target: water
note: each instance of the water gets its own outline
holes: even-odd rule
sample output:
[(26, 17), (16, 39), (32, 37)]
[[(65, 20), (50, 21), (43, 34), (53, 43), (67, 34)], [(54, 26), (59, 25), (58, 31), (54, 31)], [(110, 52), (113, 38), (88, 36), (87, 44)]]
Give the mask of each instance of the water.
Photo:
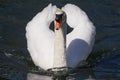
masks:
[[(26, 48), (25, 27), (28, 21), (29, 21), (40, 11), (46, 6), (49, 4), (47, 3), (52, 3), (58, 5), (59, 7), (63, 6), (67, 3), (72, 3), (77, 5), (83, 9), (88, 15), (91, 20), (95, 24), (97, 32), (95, 45), (93, 50), (91, 54), (88, 59), (88, 61), (91, 65), (95, 66), (91, 68), (93, 73), (97, 80), (120, 80), (120, 0), (0, 0), (0, 80), (27, 80), (28, 76), (31, 80), (31, 73), (33, 78), (34, 75), (37, 76), (40, 80), (43, 78), (47, 80), (50, 80), (51, 77), (49, 76), (46, 77), (46, 73), (42, 71), (38, 71), (38, 70), (33, 63), (28, 52)], [(89, 74), (89, 70), (81, 70), (70, 76), (77, 80), (83, 80), (88, 78)], [(34, 74), (40, 72), (40, 75), (36, 75)]]

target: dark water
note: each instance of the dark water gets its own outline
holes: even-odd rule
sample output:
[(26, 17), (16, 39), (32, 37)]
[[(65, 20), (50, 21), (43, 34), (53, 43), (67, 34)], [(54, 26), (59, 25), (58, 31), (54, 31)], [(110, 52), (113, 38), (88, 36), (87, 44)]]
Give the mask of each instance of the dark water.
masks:
[[(34, 65), (31, 60), (29, 53), (27, 52), (26, 45), (25, 31), (25, 27), (28, 21), (29, 21), (40, 11), (50, 3), (56, 4), (56, 5), (60, 7), (65, 5), (67, 3), (72, 3), (77, 5), (83, 9), (88, 15), (89, 17), (95, 25), (96, 26), (96, 30), (97, 32), (95, 45), (93, 50), (87, 61), (92, 65), (94, 65), (94, 67), (92, 67), (93, 72), (96, 78), (96, 80), (120, 80), (120, 0), (0, 0), (0, 80), (26, 80), (28, 75), (28, 73), (34, 72), (38, 72), (37, 68)], [(86, 70), (85, 71), (81, 71), (73, 75), (75, 78), (75, 80), (84, 80), (86, 75), (90, 71)], [(45, 74), (45, 73), (41, 71), (41, 74)], [(49, 80), (49, 78), (45, 78), (43, 79)]]

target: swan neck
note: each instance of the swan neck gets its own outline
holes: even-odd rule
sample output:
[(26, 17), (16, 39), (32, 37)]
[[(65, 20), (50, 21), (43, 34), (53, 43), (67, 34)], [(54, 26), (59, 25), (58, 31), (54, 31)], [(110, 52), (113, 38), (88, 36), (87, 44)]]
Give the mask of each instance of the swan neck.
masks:
[(59, 30), (55, 30), (55, 41), (54, 54), (54, 62), (53, 66), (54, 68), (59, 67), (57, 68), (62, 67), (66, 67), (67, 66), (66, 61), (66, 29), (60, 28)]

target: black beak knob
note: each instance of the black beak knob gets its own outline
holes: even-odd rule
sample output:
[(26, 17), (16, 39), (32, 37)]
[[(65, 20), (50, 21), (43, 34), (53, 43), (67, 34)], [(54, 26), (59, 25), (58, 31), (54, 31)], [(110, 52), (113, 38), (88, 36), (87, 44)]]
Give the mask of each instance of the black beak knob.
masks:
[(62, 19), (63, 14), (56, 14), (55, 21), (60, 22)]

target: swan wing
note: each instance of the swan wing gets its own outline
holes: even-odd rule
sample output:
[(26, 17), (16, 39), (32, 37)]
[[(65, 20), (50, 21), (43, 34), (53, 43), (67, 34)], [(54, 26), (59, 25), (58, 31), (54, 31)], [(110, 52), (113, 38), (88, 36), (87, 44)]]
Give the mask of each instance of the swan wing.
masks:
[(95, 28), (91, 21), (90, 21), (88, 17), (84, 11), (78, 7), (72, 4), (67, 4), (61, 9), (66, 13), (67, 17), (67, 24), (74, 29), (73, 30), (73, 31), (68, 34), (67, 37), (67, 63), (69, 67), (75, 67), (81, 62), (85, 60), (86, 60), (86, 59), (90, 53), (94, 42), (95, 30)]
[(27, 46), (29, 52), (31, 56), (33, 61), (34, 61), (35, 65), (36, 65), (44, 69), (47, 69), (52, 67), (53, 65), (53, 60), (54, 44), (54, 32), (49, 29), (50, 24), (54, 19), (55, 15), (54, 17), (55, 14), (56, 8), (57, 10), (56, 6), (53, 6), (50, 4), (46, 7), (40, 12), (27, 24), (26, 29)]

